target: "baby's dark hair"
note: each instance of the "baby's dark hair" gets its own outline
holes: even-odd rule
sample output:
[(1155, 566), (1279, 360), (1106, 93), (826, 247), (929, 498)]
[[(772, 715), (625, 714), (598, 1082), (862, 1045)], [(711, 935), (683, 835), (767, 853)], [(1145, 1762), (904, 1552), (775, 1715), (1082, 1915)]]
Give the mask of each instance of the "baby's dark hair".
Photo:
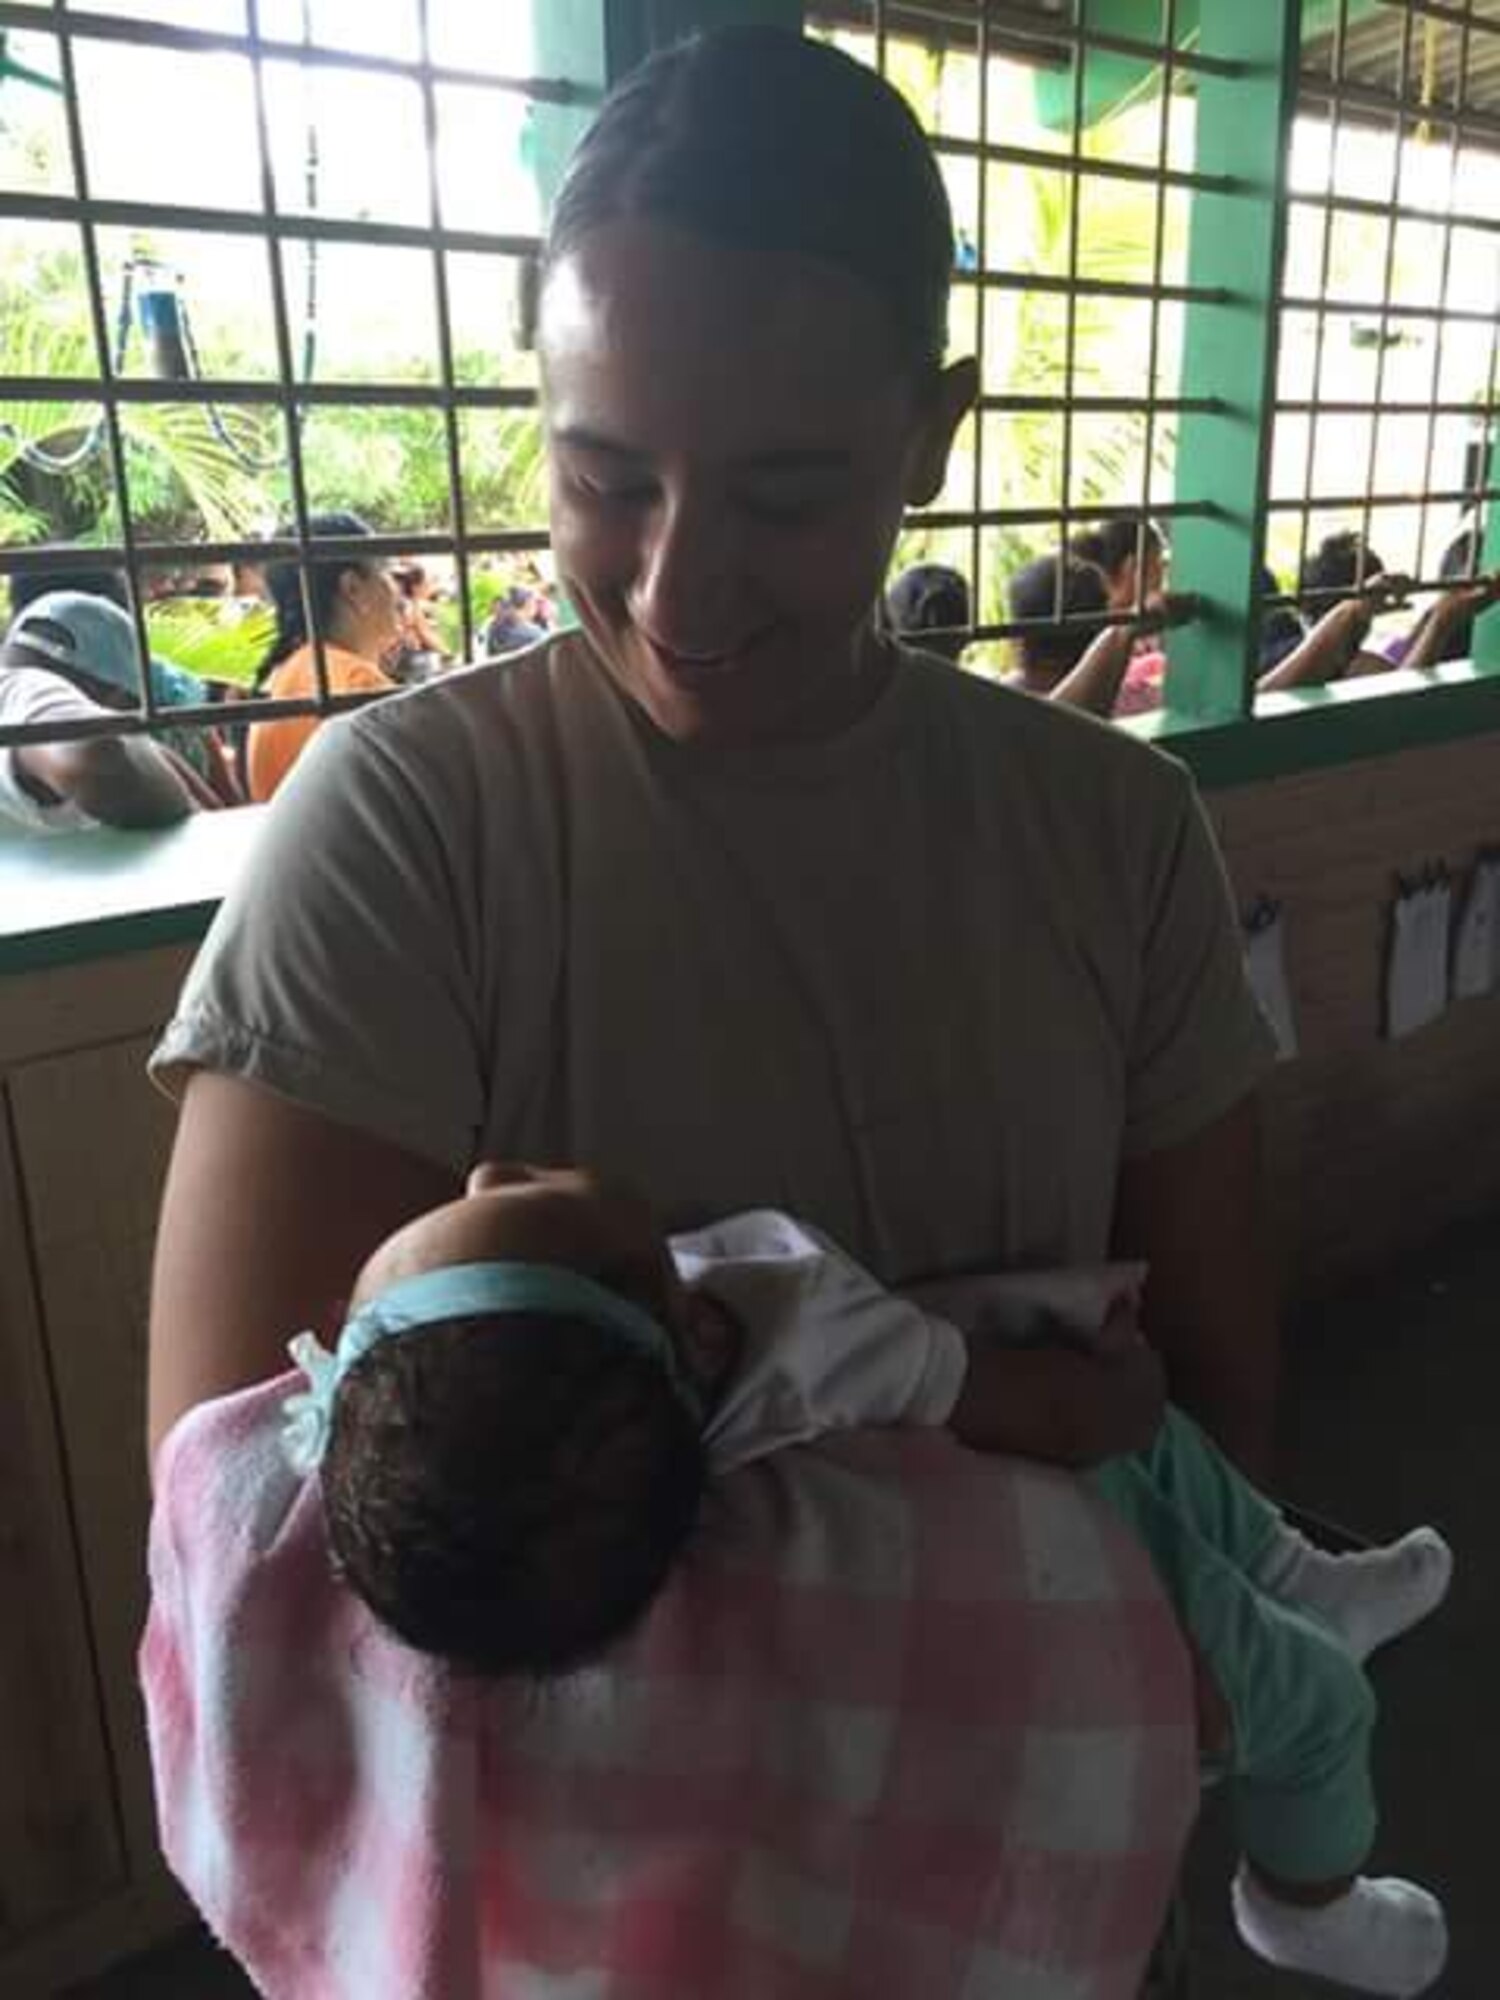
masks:
[(600, 1657), (644, 1615), (694, 1532), (706, 1484), (706, 1459), (697, 1426), (661, 1367), (608, 1330), (555, 1313), (500, 1312), (448, 1320), (378, 1342), (339, 1384), (321, 1478), (331, 1551), (346, 1581), (385, 1625), (406, 1643), (481, 1675), (543, 1677), (565, 1673)]

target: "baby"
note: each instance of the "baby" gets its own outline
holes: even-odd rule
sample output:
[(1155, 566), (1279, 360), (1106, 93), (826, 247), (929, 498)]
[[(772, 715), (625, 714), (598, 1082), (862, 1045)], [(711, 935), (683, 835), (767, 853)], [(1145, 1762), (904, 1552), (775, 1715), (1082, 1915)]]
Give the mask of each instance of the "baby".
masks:
[[(757, 1212), (666, 1242), (643, 1203), (579, 1173), (482, 1166), (467, 1193), (390, 1236), (363, 1268), (335, 1355), (304, 1334), (291, 1344), (311, 1386), (288, 1402), (287, 1447), (300, 1470), (319, 1473), (332, 1553), (347, 1583), (402, 1640), (482, 1675), (554, 1675), (598, 1659), (642, 1617), (693, 1537), (709, 1476), (835, 1429), (874, 1424), (944, 1425), (970, 1449), (1015, 1451), (1016, 1337), (1092, 1345), (1095, 1356), (1143, 1356), (1132, 1305), (1140, 1273), (1061, 1273), (950, 1281), (895, 1296), (816, 1233), (780, 1214)], [(1334, 1557), (1305, 1542), (1182, 1414), (1169, 1407), (1147, 1449), (1098, 1464), (1084, 1476), (1142, 1542), (1232, 1717), (1226, 1768), (1245, 1857), (1232, 1888), (1241, 1937), (1266, 1960), (1376, 1994), (1417, 1995), (1437, 1977), (1447, 1953), (1442, 1906), (1414, 1884), (1360, 1875), (1376, 1826), (1368, 1753), (1375, 1704), (1359, 1661), (1438, 1604), (1452, 1574), (1449, 1549), (1430, 1528), (1368, 1554)], [(1030, 1454), (1066, 1462), (1082, 1456), (1055, 1385)]]

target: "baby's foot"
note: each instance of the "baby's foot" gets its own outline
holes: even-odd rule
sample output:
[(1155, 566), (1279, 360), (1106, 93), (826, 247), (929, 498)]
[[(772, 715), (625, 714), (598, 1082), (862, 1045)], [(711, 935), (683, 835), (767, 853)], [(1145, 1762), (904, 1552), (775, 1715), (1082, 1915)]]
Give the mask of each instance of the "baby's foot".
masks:
[(1257, 1571), (1256, 1582), (1277, 1600), (1311, 1612), (1335, 1630), (1359, 1662), (1375, 1651), (1428, 1616), (1447, 1595), (1453, 1568), (1452, 1549), (1435, 1529), (1420, 1526), (1392, 1544), (1367, 1551), (1337, 1555), (1319, 1549), (1290, 1529), (1274, 1543)]
[(1274, 1898), (1243, 1865), (1232, 1886), (1233, 1910), (1239, 1934), (1250, 1949), (1274, 1966), (1315, 1975), (1372, 1995), (1395, 1996), (1400, 2000), (1423, 1993), (1441, 1973), (1448, 1952), (1447, 1926), (1440, 1902), (1423, 1888), (1396, 1878), (1357, 1878), (1349, 1890), (1332, 1903), (1312, 1908)]

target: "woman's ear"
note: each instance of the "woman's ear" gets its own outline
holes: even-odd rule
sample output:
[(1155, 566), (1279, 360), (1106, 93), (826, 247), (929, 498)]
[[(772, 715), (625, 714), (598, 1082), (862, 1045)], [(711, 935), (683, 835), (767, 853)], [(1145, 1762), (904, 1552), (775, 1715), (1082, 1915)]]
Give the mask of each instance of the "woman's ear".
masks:
[(946, 476), (948, 460), (957, 428), (976, 401), (979, 389), (978, 361), (969, 356), (943, 368), (927, 394), (907, 472), (905, 499), (910, 506), (928, 506), (941, 490)]

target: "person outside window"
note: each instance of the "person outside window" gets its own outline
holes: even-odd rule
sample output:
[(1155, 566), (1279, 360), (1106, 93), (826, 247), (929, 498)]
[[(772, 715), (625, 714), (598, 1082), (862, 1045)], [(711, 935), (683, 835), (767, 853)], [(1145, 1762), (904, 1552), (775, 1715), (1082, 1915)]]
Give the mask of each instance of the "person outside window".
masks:
[[(402, 638), (402, 598), (397, 585), (382, 562), (311, 557), (306, 575), (314, 625), (323, 639), (329, 693), (392, 689), (398, 685), (379, 664)], [(319, 686), (301, 570), (295, 560), (267, 565), (266, 582), (276, 612), (276, 634), (260, 671), (256, 691), (276, 700), (316, 696)], [(321, 718), (311, 715), (253, 724), (248, 745), (248, 793), (253, 802), (264, 803), (272, 799), (321, 726)], [(332, 511), (309, 518), (311, 537), (352, 537), (369, 534), (368, 525), (356, 515)]]

